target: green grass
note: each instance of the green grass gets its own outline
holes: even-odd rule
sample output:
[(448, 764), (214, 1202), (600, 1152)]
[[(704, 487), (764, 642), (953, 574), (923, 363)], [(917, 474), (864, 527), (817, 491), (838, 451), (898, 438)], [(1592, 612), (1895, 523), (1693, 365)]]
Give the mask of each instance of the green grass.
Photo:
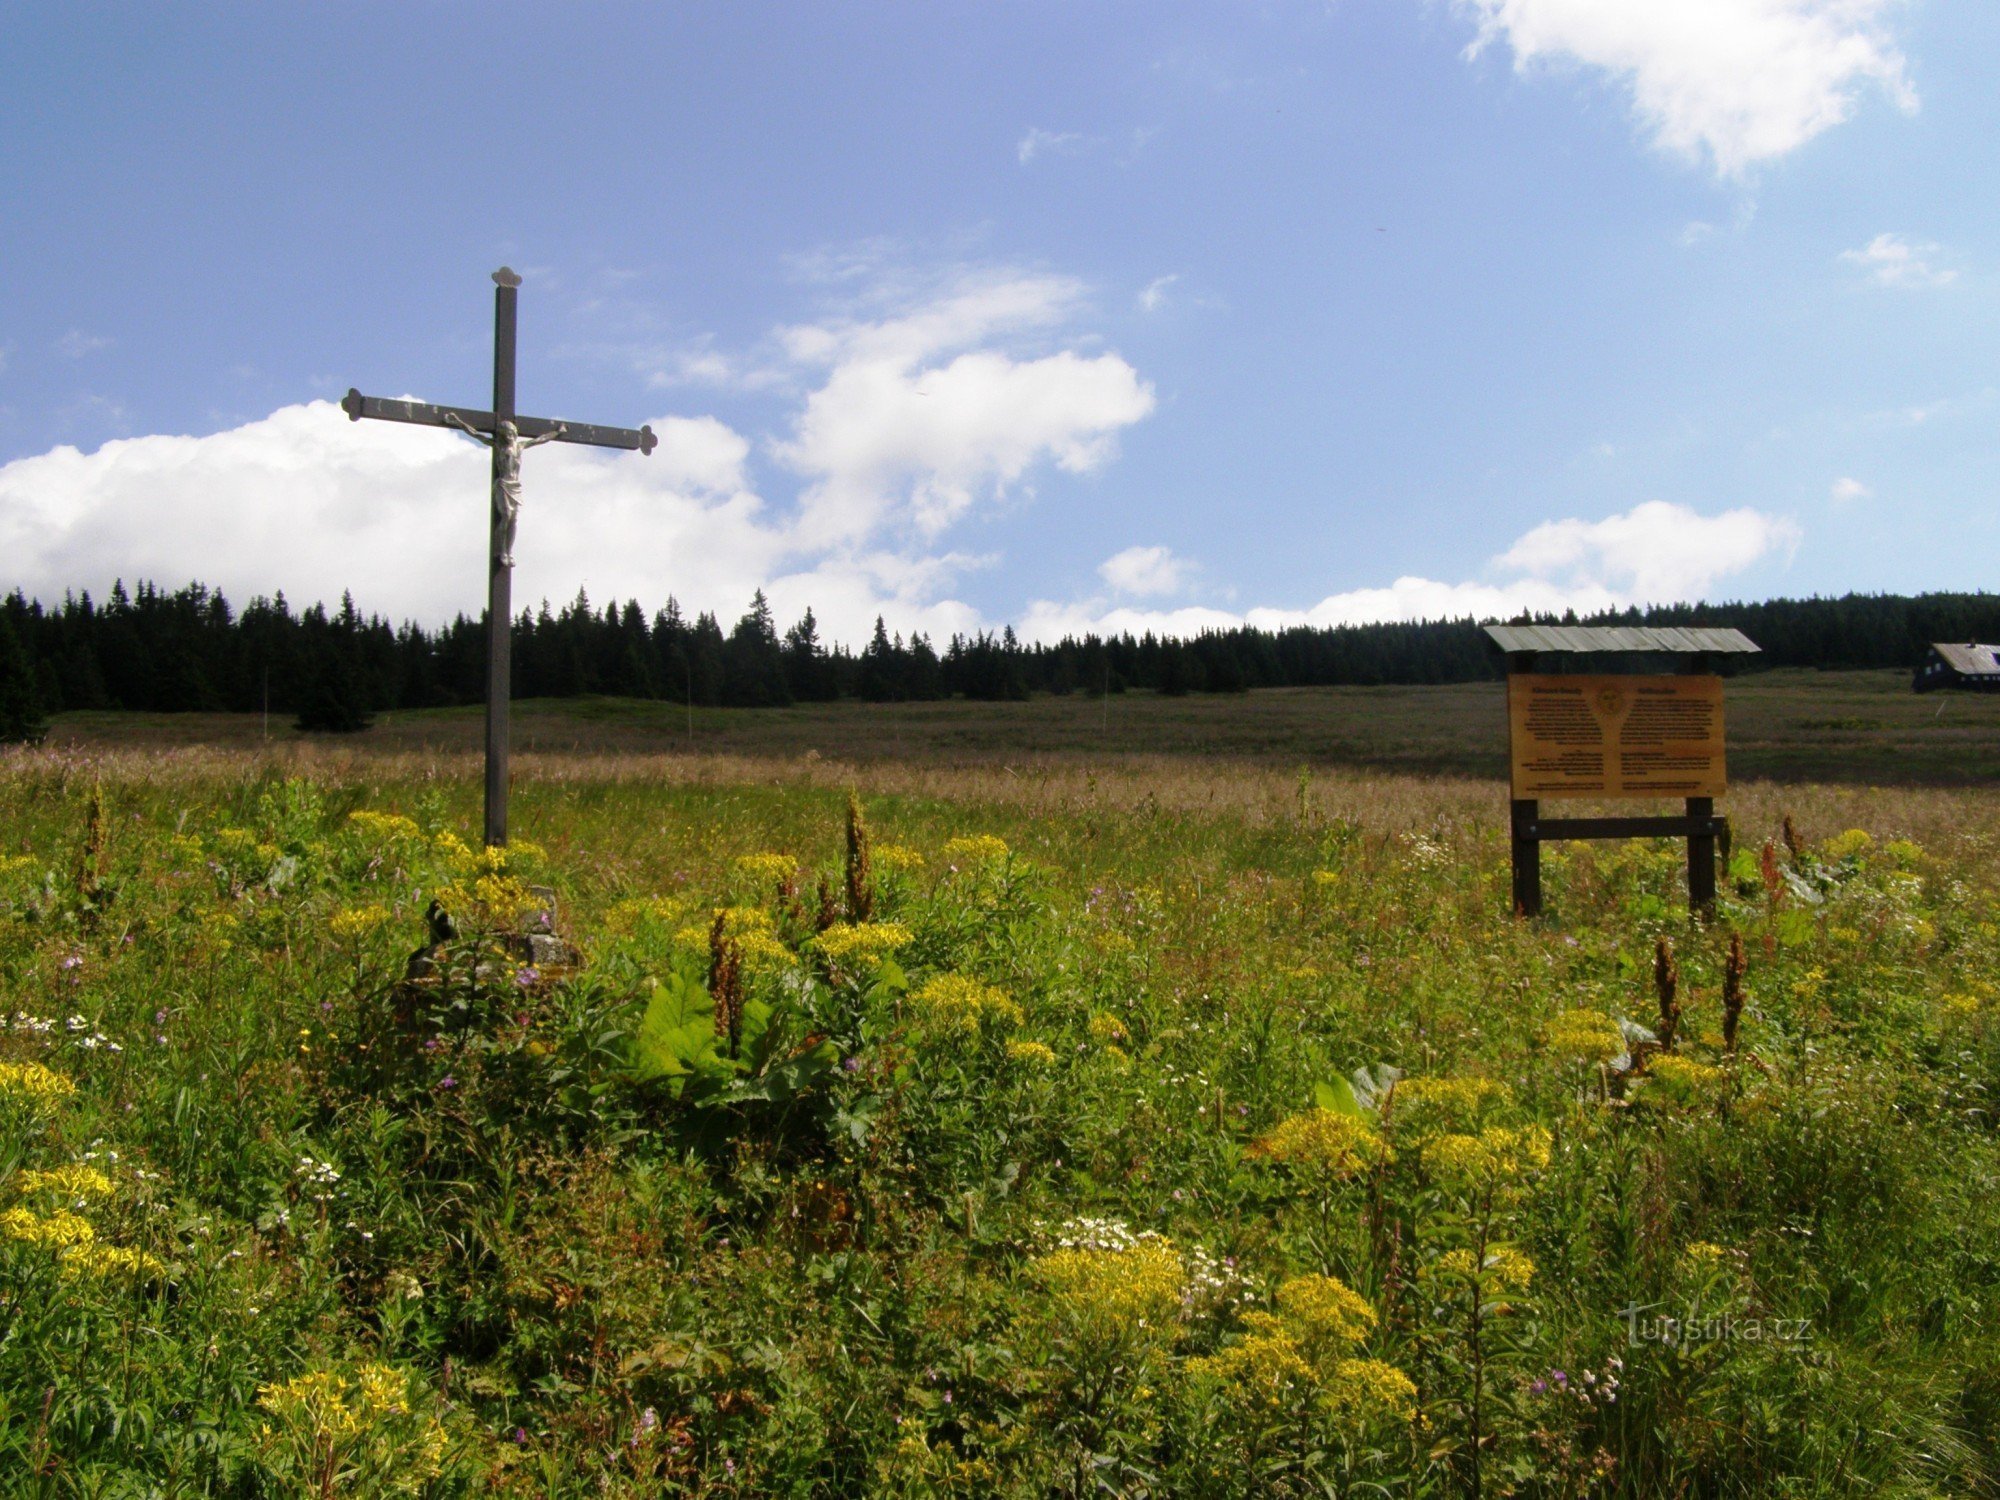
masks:
[[(1160, 731), (1101, 759), (1072, 742), (1094, 703), (708, 716), (708, 755), (658, 755), (659, 708), (599, 703), (532, 708), (516, 801), (517, 861), (480, 888), (467, 715), (329, 745), (134, 747), (132, 722), (0, 763), (0, 1469), (17, 1495), (616, 1494), (1993, 1495), (2000, 1402), (2000, 1203), (1992, 1099), (2000, 1080), (2000, 817), (1981, 791), (1747, 781), (1730, 800), (1739, 854), (1713, 925), (1686, 922), (1673, 845), (1566, 846), (1548, 859), (1549, 920), (1507, 917), (1503, 790), (1487, 781), (1296, 765), (1334, 703), (1370, 704), (1371, 754), (1458, 709), (1436, 753), (1474, 741), (1487, 689), (1112, 702)], [(583, 968), (522, 976), (485, 928), (520, 878), (553, 886)], [(815, 913), (847, 899), (847, 789), (866, 806), (874, 909), (893, 962), (828, 961)], [(1921, 724), (1883, 684), (1758, 681), (1763, 713), (1890, 721), (1923, 755)], [(1606, 1064), (1617, 1018), (1658, 1027), (1657, 943), (1678, 962), (1679, 1061), (1627, 1073)], [(1224, 760), (1180, 754), (1163, 725), (1226, 726), (1305, 703)], [(437, 896), (462, 918), (439, 983), (397, 987)], [(1723, 968), (1734, 936), (1749, 961), (1738, 1048), (1723, 1043)], [(746, 963), (741, 1005), (708, 945), (717, 906)], [(736, 861), (763, 852), (798, 861), (796, 897)], [(32, 1064), (73, 1082), (72, 1095), (34, 1101)], [(1661, 1342), (1662, 1316), (1723, 1337)], [(1751, 684), (1736, 685), (1737, 729), (1754, 737)], [(1385, 1102), (1347, 1081), (1409, 1077)]]
[[(1361, 766), (1429, 774), (1501, 776), (1506, 767), (1504, 693), (1499, 683), (1448, 686), (1279, 689), (1241, 695), (1168, 698), (1137, 692), (1111, 697), (1038, 698), (1024, 703), (830, 704), (778, 710), (718, 710), (626, 699), (532, 700), (515, 705), (516, 746), (525, 751), (610, 754), (699, 753), (789, 757), (812, 752), (841, 761), (964, 764), (1026, 757), (1099, 760), (1137, 755)], [(1782, 670), (1730, 680), (1727, 706), (1731, 770), (1737, 777), (1895, 784), (1985, 785), (2000, 781), (2000, 695), (1912, 694), (1906, 673)], [(57, 716), (52, 742), (83, 747), (147, 744), (258, 746), (266, 734), (261, 716), (76, 713)], [(481, 710), (474, 708), (389, 714), (356, 742), (386, 751), (473, 750), (481, 743)], [(302, 739), (282, 717), (269, 732), (279, 744)]]

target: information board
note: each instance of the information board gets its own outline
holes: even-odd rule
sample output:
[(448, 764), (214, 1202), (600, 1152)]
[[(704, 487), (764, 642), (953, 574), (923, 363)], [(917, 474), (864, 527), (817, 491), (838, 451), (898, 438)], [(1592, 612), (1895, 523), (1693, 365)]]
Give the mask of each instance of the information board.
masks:
[(1726, 791), (1722, 681), (1714, 675), (1626, 676), (1515, 675), (1508, 678), (1512, 796), (1518, 800), (1568, 796), (1624, 797), (1717, 797)]

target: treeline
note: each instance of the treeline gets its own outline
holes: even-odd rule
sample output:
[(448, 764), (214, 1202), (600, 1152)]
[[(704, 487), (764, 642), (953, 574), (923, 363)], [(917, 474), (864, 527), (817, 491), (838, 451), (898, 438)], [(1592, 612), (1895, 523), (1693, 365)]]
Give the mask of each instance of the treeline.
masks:
[[(728, 630), (712, 612), (688, 618), (673, 599), (649, 617), (635, 601), (596, 608), (582, 595), (563, 609), (523, 612), (513, 624), (513, 692), (520, 697), (613, 695), (749, 707), (832, 700), (1019, 699), (1033, 693), (1240, 692), (1251, 687), (1446, 683), (1496, 676), (1501, 667), (1472, 620), (1213, 631), (1186, 638), (1121, 635), (1025, 645), (1010, 629), (934, 642), (922, 634), (891, 634), (878, 620), (872, 639), (858, 651), (822, 640), (812, 612), (781, 632), (761, 591)], [(360, 614), (351, 598), (294, 611), (281, 594), (234, 609), (220, 592), (195, 583), (170, 592), (143, 581), (129, 594), (121, 582), (102, 603), (83, 593), (48, 607), (16, 591), (0, 603), (0, 732), (15, 738), (49, 712), (88, 709), (273, 712), (319, 728), (359, 728), (375, 712), (480, 702), (484, 695), (484, 623), (462, 616), (435, 630)], [(1912, 667), (1932, 640), (2000, 640), (2000, 594), (1876, 595), (1629, 609), (1565, 623), (1736, 626), (1765, 648), (1756, 666)]]

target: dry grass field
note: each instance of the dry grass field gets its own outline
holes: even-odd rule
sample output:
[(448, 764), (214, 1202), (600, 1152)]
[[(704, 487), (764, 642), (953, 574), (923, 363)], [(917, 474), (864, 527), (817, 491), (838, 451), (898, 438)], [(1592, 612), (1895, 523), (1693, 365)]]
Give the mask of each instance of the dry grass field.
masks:
[[(1498, 691), (1491, 686), (1148, 699), (1081, 700), (698, 714), (618, 701), (523, 705), (511, 851), (478, 852), (477, 714), (408, 715), (355, 738), (306, 738), (241, 719), (66, 716), (48, 746), (0, 753), (0, 1465), (24, 1496), (1079, 1496), (1988, 1496), (2000, 1494), (2000, 1136), (2000, 801), (1991, 792), (2000, 702), (1917, 699), (1885, 675), (1765, 676), (1732, 684), (1736, 847), (1713, 923), (1687, 919), (1678, 848), (1664, 842), (1566, 846), (1548, 855), (1546, 919), (1509, 917)], [(513, 938), (533, 885), (552, 887), (583, 964), (543, 969)], [(402, 982), (435, 900), (456, 922), (418, 981)]]
[[(1309, 688), (1259, 691), (1237, 697), (1125, 695), (1034, 699), (1025, 703), (832, 704), (777, 710), (720, 710), (623, 699), (533, 700), (516, 706), (516, 746), (527, 752), (736, 754), (788, 758), (813, 752), (843, 762), (963, 765), (1164, 756), (1493, 777), (1505, 772), (1504, 701), (1500, 683), (1429, 687)], [(1728, 685), (1731, 768), (1737, 778), (1884, 784), (1991, 785), (2000, 782), (2000, 696), (1911, 694), (1905, 673), (1784, 671), (1738, 677)], [(57, 718), (51, 742), (83, 748), (130, 744), (249, 746), (265, 743), (265, 725), (257, 715), (66, 714)], [(477, 749), (481, 714), (476, 708), (388, 715), (354, 744), (373, 753)], [(269, 727), (270, 743), (302, 739), (282, 717)]]

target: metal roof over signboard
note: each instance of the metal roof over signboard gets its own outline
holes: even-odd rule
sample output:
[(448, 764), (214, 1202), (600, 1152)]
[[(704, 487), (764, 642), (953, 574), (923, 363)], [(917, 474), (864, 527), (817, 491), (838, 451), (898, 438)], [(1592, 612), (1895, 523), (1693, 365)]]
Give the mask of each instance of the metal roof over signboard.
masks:
[(1488, 625), (1483, 632), (1500, 651), (1511, 654), (1531, 652), (1604, 654), (1609, 653), (1733, 654), (1758, 653), (1762, 649), (1734, 628), (1600, 627), (1534, 625)]

